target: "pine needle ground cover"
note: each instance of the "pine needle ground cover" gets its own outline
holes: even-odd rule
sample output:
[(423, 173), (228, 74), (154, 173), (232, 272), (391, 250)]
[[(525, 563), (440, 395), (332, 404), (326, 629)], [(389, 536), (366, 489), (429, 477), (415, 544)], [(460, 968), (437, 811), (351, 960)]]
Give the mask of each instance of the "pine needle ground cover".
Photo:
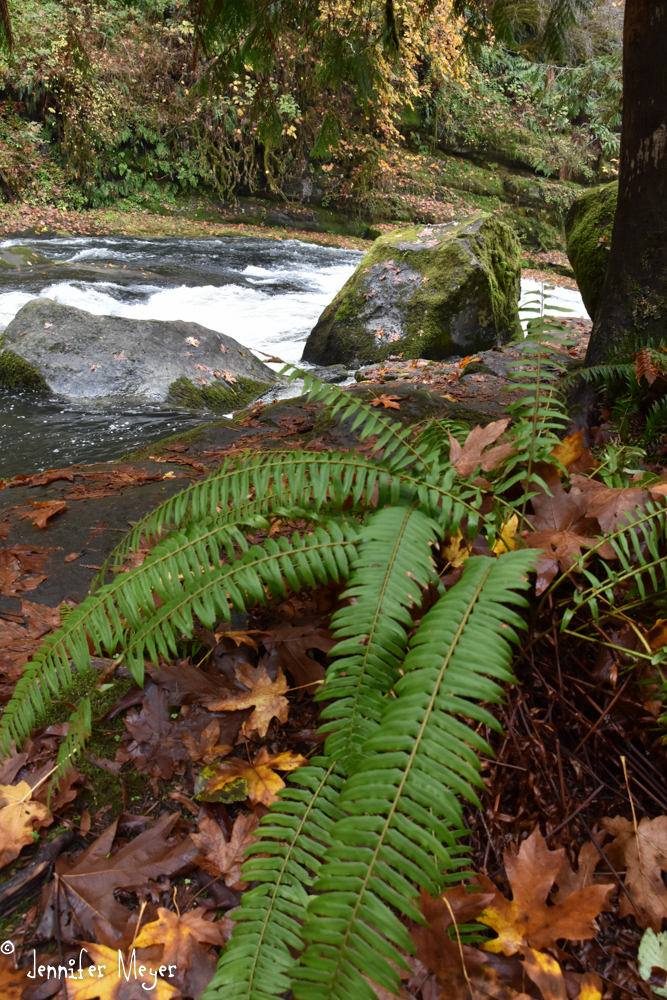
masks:
[[(518, 345), (508, 415), (471, 429), (438, 417), (410, 427), (393, 418), (391, 391), (377, 405), (306, 376), (306, 397), (327, 406), (372, 446), (366, 451), (267, 451), (238, 453), (138, 521), (99, 571), (84, 602), (58, 611), (7, 698), (0, 725), (4, 761), (0, 782), (0, 911), (13, 948), (1, 965), (5, 996), (32, 997), (32, 969), (64, 968), (85, 949), (81, 978), (60, 982), (61, 995), (120, 1000), (128, 983), (116, 971), (136, 959), (135, 985), (156, 974), (156, 995), (211, 1000), (234, 998), (539, 997), (611, 998), (636, 995), (646, 980), (661, 988), (665, 813), (662, 666), (667, 648), (664, 563), (667, 480), (661, 465), (619, 439), (584, 448), (581, 434), (566, 436), (561, 385), (571, 343), (566, 329), (547, 320), (540, 302), (528, 337)], [(109, 966), (93, 986), (89, 965)]]

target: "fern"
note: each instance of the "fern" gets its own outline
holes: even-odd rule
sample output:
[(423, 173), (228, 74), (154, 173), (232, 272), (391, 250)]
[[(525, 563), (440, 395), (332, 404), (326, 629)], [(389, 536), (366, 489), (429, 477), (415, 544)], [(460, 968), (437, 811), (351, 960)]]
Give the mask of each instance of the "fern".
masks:
[(335, 635), (340, 641), (329, 654), (336, 658), (327, 674), (326, 682), (316, 697), (330, 703), (321, 712), (321, 720), (330, 720), (319, 731), (329, 734), (325, 748), (328, 758), (340, 761), (346, 771), (350, 771), (361, 752), (362, 744), (379, 724), (386, 696), (398, 678), (407, 645), (407, 629), (412, 623), (410, 608), (421, 606), (422, 590), (430, 583), (437, 583), (429, 548), (436, 537), (437, 524), (414, 508), (393, 507), (376, 512), (362, 530), (364, 539), (348, 587), (341, 598), (352, 601), (334, 614)]
[(293, 964), (291, 950), (301, 951), (301, 926), (306, 918), (308, 894), (321, 867), (323, 853), (332, 844), (330, 833), (333, 824), (344, 816), (336, 804), (343, 780), (334, 765), (316, 758), (310, 767), (301, 769), (293, 776), (293, 784), (282, 791), (280, 800), (262, 820), (260, 826), (261, 840), (249, 849), (250, 856), (243, 866), (243, 877), (257, 885), (243, 895), (243, 906), (234, 915), (236, 923), (232, 937), (223, 954), (216, 973), (202, 999), (222, 996), (227, 1000), (269, 1000), (283, 994), (289, 987), (289, 972)]
[[(237, 560), (209, 565), (210, 553), (202, 546), (197, 549), (195, 525), (186, 535), (174, 534), (157, 547), (151, 559), (113, 584), (99, 589), (72, 611), (64, 627), (46, 639), (21, 677), (0, 721), (0, 751), (6, 752), (13, 738), (18, 744), (27, 737), (38, 716), (44, 713), (48, 691), (55, 697), (73, 681), (70, 657), (78, 671), (90, 669), (89, 638), (97, 651), (113, 650), (120, 644), (123, 658), (137, 681), (143, 682), (144, 658), (146, 652), (157, 664), (159, 655), (176, 655), (179, 636), (192, 637), (195, 615), (209, 628), (221, 617), (230, 620), (230, 604), (240, 610), (266, 600), (266, 593), (284, 596), (289, 586), (295, 591), (347, 575), (357, 540), (355, 527), (331, 521), (303, 539), (295, 532), (291, 540), (268, 538), (264, 547), (248, 547), (238, 527), (224, 539), (231, 549), (232, 539), (247, 550)], [(154, 594), (164, 603), (157, 607)]]
[(507, 605), (528, 603), (514, 591), (527, 588), (532, 553), (511, 553), (496, 560), (478, 556), (468, 560), (461, 581), (423, 618), (403, 667), (405, 672), (393, 689), (397, 697), (388, 701), (378, 729), (364, 745), (365, 758), (344, 784), (338, 803), (349, 814), (330, 831), (334, 840), (314, 888), (322, 894), (311, 900), (302, 934), (308, 945), (293, 975), (292, 991), (298, 1000), (354, 1000), (375, 995), (365, 976), (386, 989), (398, 992), (399, 978), (391, 963), (406, 968), (401, 950), (411, 951), (410, 939), (395, 910), (412, 920), (422, 920), (414, 902), (416, 884), (438, 894), (444, 883), (444, 872), (462, 864), (456, 842), (462, 833), (462, 810), (457, 794), (477, 803), (472, 784), (482, 785), (475, 750), (488, 753), (488, 745), (460, 717), (498, 727), (494, 719), (477, 701), (499, 701), (502, 692), (496, 681), (509, 682), (510, 645), (524, 621)]

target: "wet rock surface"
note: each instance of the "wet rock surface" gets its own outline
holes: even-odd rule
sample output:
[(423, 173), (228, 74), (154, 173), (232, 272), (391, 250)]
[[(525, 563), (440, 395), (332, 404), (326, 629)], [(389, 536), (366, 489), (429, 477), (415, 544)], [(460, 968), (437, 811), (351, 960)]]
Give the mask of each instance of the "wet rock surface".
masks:
[(325, 309), (308, 338), (302, 359), (316, 365), (346, 364), (350, 366), (381, 361), (399, 350), (405, 358), (443, 359), (504, 344), (516, 330), (521, 271), (519, 241), (507, 225), (491, 215), (481, 213), (443, 225), (413, 226), (379, 238), (329, 306)]
[(182, 321), (139, 320), (112, 316), (100, 316), (44, 298), (30, 300), (17, 314), (0, 339), (0, 384), (46, 389), (71, 399), (86, 399), (98, 402), (139, 401), (155, 403), (177, 403), (193, 409), (206, 409), (222, 413), (244, 406), (278, 381), (275, 372), (255, 358), (249, 350), (233, 338), (196, 324)]

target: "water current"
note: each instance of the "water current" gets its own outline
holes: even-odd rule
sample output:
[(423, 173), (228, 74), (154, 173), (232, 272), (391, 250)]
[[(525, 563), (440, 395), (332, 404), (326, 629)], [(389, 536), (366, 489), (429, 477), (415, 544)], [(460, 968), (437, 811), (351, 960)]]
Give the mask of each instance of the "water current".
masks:
[[(2, 242), (1, 247), (16, 245), (30, 248), (56, 262), (55, 266), (0, 270), (0, 333), (28, 300), (39, 295), (97, 314), (161, 320), (187, 320), (229, 335), (255, 351), (277, 356), (288, 362), (299, 362), (306, 338), (324, 308), (354, 270), (364, 254), (358, 251), (324, 247), (292, 240), (277, 241), (253, 238), (175, 239), (143, 239), (124, 237), (50, 237), (34, 239), (21, 238)], [(33, 393), (23, 393), (0, 388), (0, 478), (73, 464), (113, 460), (137, 447), (200, 424), (203, 418), (175, 408), (156, 406), (108, 409)], [(559, 304), (576, 316), (585, 314), (579, 295), (559, 288)], [(533, 290), (534, 282), (522, 282), (523, 294)]]

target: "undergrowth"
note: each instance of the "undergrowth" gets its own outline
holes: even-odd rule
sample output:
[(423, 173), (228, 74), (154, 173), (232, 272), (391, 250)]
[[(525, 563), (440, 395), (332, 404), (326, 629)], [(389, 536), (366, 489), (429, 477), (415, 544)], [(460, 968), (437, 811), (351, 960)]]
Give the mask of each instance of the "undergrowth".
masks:
[[(661, 498), (630, 509), (542, 589), (540, 602), (528, 598), (540, 549), (530, 548), (532, 499), (552, 495), (565, 471), (559, 437), (567, 420), (559, 387), (565, 331), (549, 320), (541, 298), (524, 339), (514, 381), (524, 392), (511, 409), (513, 427), (496, 448), (496, 459), (483, 450), (467, 466), (440, 421), (414, 432), (334, 387), (294, 369), (310, 401), (325, 401), (365, 439), (374, 438), (373, 455), (300, 453), (247, 455), (228, 461), (208, 478), (168, 500), (138, 523), (99, 573), (89, 595), (45, 641), (21, 677), (0, 721), (1, 749), (24, 742), (52, 698), (58, 698), (90, 664), (91, 648), (124, 664), (138, 683), (144, 683), (144, 660), (172, 659), (200, 624), (209, 630), (236, 610), (334, 580), (346, 584), (332, 622), (337, 643), (318, 699), (324, 703), (321, 732), (326, 738), (321, 755), (299, 770), (260, 824), (260, 839), (250, 850), (243, 877), (253, 884), (235, 914), (235, 929), (205, 995), (206, 1000), (269, 1000), (290, 991), (298, 1000), (375, 998), (375, 985), (396, 993), (411, 944), (405, 922), (424, 921), (414, 901), (420, 887), (435, 896), (465, 872), (467, 848), (463, 804), (478, 802), (480, 755), (493, 756), (479, 729), (500, 727), (489, 706), (502, 700), (520, 637), (549, 608), (549, 625), (583, 636), (602, 620), (651, 611), (665, 599), (665, 506)], [(85, 744), (91, 729), (90, 702), (81, 700), (59, 755), (59, 774)], [(246, 536), (278, 520), (306, 526), (252, 545)], [(627, 485), (627, 474), (600, 462), (603, 485)], [(123, 573), (129, 555), (148, 545), (151, 551), (142, 564)], [(651, 668), (662, 661), (664, 650), (639, 652)], [(642, 473), (642, 483), (654, 483), (658, 476)]]

